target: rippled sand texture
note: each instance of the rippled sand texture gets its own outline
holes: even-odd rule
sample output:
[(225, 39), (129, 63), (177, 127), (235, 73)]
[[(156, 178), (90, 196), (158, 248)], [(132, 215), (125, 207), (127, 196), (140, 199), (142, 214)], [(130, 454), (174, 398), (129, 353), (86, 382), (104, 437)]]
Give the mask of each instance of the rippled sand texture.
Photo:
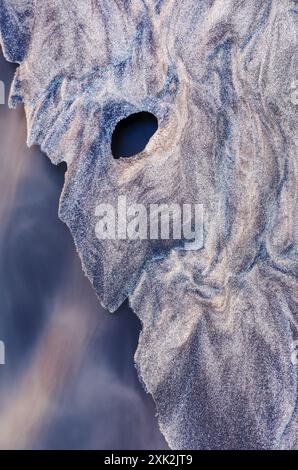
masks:
[[(66, 160), (68, 167), (60, 207), (60, 217), (69, 226), (84, 268), (105, 307), (114, 312), (126, 296), (144, 325), (135, 359), (140, 376), (155, 400), (161, 429), (171, 447), (211, 449), (298, 448), (297, 366), (293, 360), (293, 341), (298, 340), (298, 247), (297, 78), (297, 2), (293, 0), (183, 0), (140, 1), (80, 0), (0, 0), (1, 40), (6, 58), (20, 63), (11, 92), (11, 105), (24, 101), (28, 123), (28, 144), (38, 143), (55, 164)], [(196, 251), (173, 250), (174, 240), (165, 245), (148, 241), (99, 241), (95, 236), (95, 207), (100, 202), (115, 202), (119, 194), (126, 194), (130, 202), (198, 202), (204, 205), (204, 248)], [(159, 129), (143, 152), (130, 160), (113, 160), (110, 148), (111, 136), (116, 123), (129, 114), (144, 109), (158, 116)]]

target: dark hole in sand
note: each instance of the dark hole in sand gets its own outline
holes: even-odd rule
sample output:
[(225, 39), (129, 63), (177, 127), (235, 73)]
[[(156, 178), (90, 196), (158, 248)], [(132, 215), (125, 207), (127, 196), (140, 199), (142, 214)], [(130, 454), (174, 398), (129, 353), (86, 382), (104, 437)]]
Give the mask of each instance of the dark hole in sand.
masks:
[(123, 157), (131, 157), (143, 151), (150, 139), (158, 129), (158, 120), (151, 112), (138, 112), (130, 115), (126, 118), (122, 120), (117, 124), (113, 133), (111, 146), (113, 158), (117, 159)]

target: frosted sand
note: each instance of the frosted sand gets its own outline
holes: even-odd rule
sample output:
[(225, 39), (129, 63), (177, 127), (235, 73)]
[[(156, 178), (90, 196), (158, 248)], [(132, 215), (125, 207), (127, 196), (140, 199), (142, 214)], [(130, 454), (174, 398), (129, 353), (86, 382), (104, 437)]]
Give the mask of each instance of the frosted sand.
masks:
[[(68, 168), (58, 213), (70, 229), (84, 268), (104, 306), (112, 312), (129, 296), (131, 305), (144, 325), (135, 359), (140, 376), (156, 402), (160, 427), (171, 447), (211, 449), (298, 448), (297, 387), (298, 366), (292, 363), (293, 341), (298, 339), (298, 305), (297, 282), (298, 269), (297, 156), (297, 2), (289, 0), (214, 0), (156, 1), (66, 0), (62, 1), (0, 0), (0, 20), (1, 42), (7, 60), (20, 62), (11, 91), (11, 106), (24, 101), (28, 124), (28, 145), (37, 143), (55, 164), (66, 160)], [(122, 241), (99, 241), (95, 236), (95, 207), (100, 202), (115, 202), (119, 194), (126, 194), (131, 202), (198, 202), (204, 204), (204, 248), (194, 252), (172, 250), (178, 242)], [(113, 129), (118, 121), (131, 113), (145, 110), (155, 113), (160, 127), (144, 151), (133, 159), (115, 161), (110, 146)]]

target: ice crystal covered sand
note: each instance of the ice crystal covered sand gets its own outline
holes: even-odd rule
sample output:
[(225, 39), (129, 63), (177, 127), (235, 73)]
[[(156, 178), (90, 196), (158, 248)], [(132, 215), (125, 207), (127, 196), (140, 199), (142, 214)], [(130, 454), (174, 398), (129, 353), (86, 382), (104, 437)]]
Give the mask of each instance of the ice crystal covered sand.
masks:
[[(11, 105), (24, 101), (28, 124), (28, 144), (37, 143), (55, 164), (66, 160), (68, 166), (59, 212), (71, 231), (84, 268), (104, 306), (113, 312), (127, 296), (143, 327), (135, 359), (140, 377), (155, 400), (161, 429), (171, 447), (211, 449), (298, 448), (297, 366), (293, 360), (293, 342), (298, 339), (298, 265), (297, 66), (297, 2), (293, 0), (142, 0), (0, 0), (0, 20), (1, 42), (7, 60), (20, 63), (11, 91)], [(147, 240), (99, 241), (95, 235), (95, 208), (99, 202), (114, 202), (124, 193), (131, 202), (151, 203), (191, 202), (204, 204), (204, 247), (196, 251), (177, 250), (174, 241), (164, 244)], [(111, 154), (112, 131), (120, 119), (138, 111), (150, 111), (158, 118), (159, 128), (144, 151), (134, 159), (114, 160)]]

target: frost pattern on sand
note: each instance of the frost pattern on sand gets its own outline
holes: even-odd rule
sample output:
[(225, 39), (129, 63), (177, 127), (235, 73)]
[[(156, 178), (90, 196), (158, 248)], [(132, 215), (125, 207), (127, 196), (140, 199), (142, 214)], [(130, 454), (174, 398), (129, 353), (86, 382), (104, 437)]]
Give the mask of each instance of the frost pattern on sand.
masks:
[[(11, 91), (11, 106), (24, 101), (28, 124), (28, 144), (38, 143), (55, 164), (65, 160), (68, 166), (59, 212), (61, 218), (69, 226), (84, 268), (104, 306), (113, 312), (127, 296), (143, 325), (136, 360), (141, 379), (156, 401), (161, 429), (172, 448), (298, 448), (297, 368), (291, 361), (293, 342), (298, 339), (298, 237), (297, 100), (292, 98), (297, 76), (297, 0), (184, 0), (127, 0), (122, 2), (114, 0), (0, 0), (0, 20), (1, 42), (6, 58), (20, 63)], [(202, 250), (191, 252), (173, 250), (174, 241), (166, 245), (144, 241), (101, 242), (95, 238), (95, 206), (101, 202), (115, 202), (119, 194), (127, 194), (130, 202), (202, 202), (205, 213), (205, 244)], [(117, 122), (131, 113), (146, 110), (154, 113), (159, 119), (159, 129), (143, 152), (132, 160), (113, 160), (110, 147), (112, 132)]]

